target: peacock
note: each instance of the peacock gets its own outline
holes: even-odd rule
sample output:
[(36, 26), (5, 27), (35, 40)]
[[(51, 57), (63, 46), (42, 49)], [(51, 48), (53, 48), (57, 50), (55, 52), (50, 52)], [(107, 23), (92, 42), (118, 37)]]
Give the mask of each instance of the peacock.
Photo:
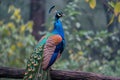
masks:
[[(40, 39), (40, 40), (34, 49), (30, 57), (27, 62), (27, 66), (24, 76), (23, 80), (51, 80), (49, 74), (49, 72), (50, 68), (57, 59), (58, 58), (60, 57), (64, 49), (65, 45), (64, 31), (61, 20), (60, 19), (63, 15), (62, 11), (58, 11), (58, 9), (55, 13), (55, 16), (54, 27), (52, 31), (48, 33)], [(50, 13), (51, 11), (55, 6), (52, 6), (49, 11)]]

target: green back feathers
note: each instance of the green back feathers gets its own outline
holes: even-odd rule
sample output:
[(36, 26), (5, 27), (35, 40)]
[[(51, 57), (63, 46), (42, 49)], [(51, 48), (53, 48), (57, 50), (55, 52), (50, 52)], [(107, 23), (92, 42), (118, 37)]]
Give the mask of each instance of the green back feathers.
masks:
[[(48, 38), (49, 37), (53, 35), (54, 34), (48, 33), (47, 33), (38, 43), (35, 48), (33, 52), (27, 62), (27, 66), (24, 78), (23, 80), (36, 80), (41, 77), (41, 76), (43, 73), (43, 71), (41, 65), (43, 57), (43, 52), (44, 46)], [(43, 79), (38, 79), (41, 80)]]
[(47, 39), (49, 39), (47, 38), (53, 35), (52, 33), (48, 33), (44, 36), (42, 37), (44, 38), (40, 39), (40, 40), (36, 46), (35, 48), (39, 48), (38, 47), (45, 44)]

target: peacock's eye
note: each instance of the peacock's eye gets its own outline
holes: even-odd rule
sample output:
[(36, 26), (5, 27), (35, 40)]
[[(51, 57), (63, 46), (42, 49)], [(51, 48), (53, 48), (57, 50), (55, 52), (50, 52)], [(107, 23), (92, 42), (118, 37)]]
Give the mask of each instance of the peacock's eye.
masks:
[(63, 15), (64, 14), (60, 11), (59, 11), (55, 14), (59, 17), (62, 17)]
[(61, 16), (63, 16), (59, 13), (56, 15)]

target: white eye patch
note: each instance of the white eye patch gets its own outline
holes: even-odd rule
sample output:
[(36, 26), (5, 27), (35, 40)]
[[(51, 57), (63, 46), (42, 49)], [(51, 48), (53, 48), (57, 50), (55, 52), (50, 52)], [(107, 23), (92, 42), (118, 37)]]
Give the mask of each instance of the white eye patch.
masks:
[(61, 16), (59, 13), (56, 15)]

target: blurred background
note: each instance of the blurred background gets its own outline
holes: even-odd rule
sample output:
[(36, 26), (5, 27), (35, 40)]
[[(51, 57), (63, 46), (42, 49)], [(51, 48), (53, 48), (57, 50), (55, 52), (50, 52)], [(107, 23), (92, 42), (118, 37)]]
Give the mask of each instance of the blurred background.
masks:
[[(116, 76), (120, 77), (120, 23), (120, 1), (118, 0), (64, 0), (0, 0), (0, 66), (14, 67), (19, 68), (25, 68), (27, 59), (28, 59), (38, 41), (46, 32), (51, 31), (53, 27), (54, 13), (48, 14), (48, 11), (51, 6), (56, 5), (56, 9), (61, 10), (62, 10), (65, 15), (62, 19), (63, 25), (65, 32), (66, 43), (66, 47), (61, 58), (53, 65), (53, 68), (57, 69), (66, 70), (73, 70), (100, 73), (106, 75), (112, 76)], [(6, 80), (8, 79), (3, 79)]]

